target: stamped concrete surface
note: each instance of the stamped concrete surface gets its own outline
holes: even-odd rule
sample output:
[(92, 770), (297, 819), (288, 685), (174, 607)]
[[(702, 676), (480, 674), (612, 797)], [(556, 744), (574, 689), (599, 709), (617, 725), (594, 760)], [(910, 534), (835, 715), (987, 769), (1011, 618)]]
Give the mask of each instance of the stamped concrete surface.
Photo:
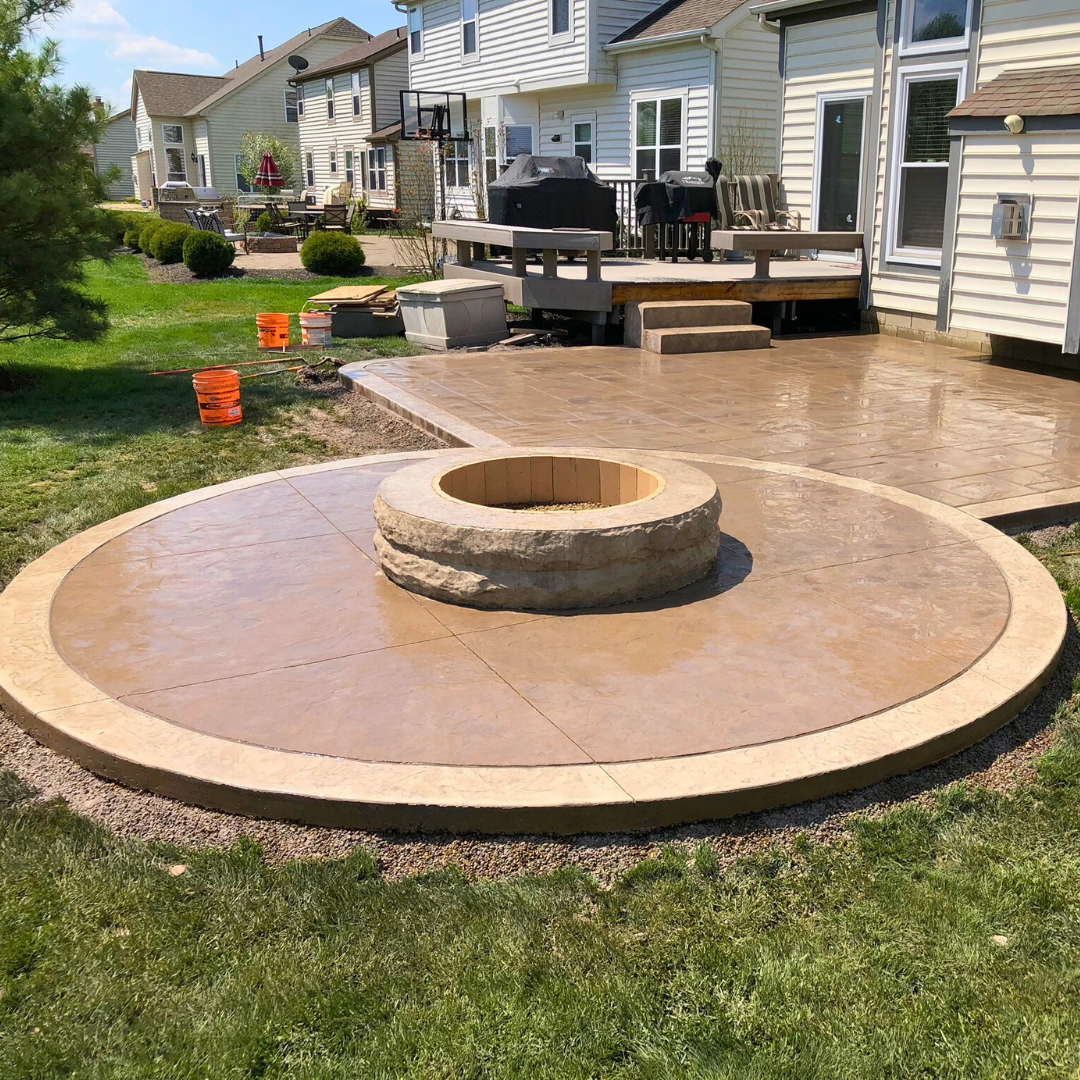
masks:
[(1080, 383), (1072, 375), (994, 364), (959, 350), (876, 335), (776, 340), (773, 349), (663, 357), (626, 348), (578, 348), (404, 358), (368, 363), (366, 370), (420, 404), (405, 411), (423, 416), (427, 404), (507, 443), (672, 448), (804, 465), (908, 490), (990, 520), (1080, 503)]
[(268, 474), (143, 509), (70, 540), (25, 570), (0, 599), (0, 631), (13, 642), (0, 657), (0, 691), (31, 731), (106, 775), (197, 802), (246, 812), (335, 824), (572, 832), (592, 828), (635, 827), (740, 812), (844, 789), (936, 760), (1012, 718), (1051, 673), (1064, 637), (1064, 610), (1052, 578), (1016, 544), (974, 518), (901, 493), (794, 467), (689, 457), (718, 484), (724, 502), (722, 562), (709, 578), (659, 600), (569, 615), (473, 610), (414, 595), (387, 581), (374, 560), (372, 501), (382, 478), (426, 455), (411, 454)]

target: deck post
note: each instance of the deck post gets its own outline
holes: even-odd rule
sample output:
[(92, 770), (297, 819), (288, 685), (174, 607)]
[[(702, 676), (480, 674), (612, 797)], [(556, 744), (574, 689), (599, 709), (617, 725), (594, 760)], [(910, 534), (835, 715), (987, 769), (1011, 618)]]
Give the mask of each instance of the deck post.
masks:
[(555, 278), (558, 276), (557, 267), (558, 251), (554, 249), (542, 249), (542, 260), (543, 266), (542, 273), (545, 278)]
[(601, 252), (598, 250), (591, 250), (586, 252), (587, 268), (586, 281), (597, 281), (601, 280)]
[(525, 277), (527, 274), (527, 249), (523, 248), (512, 248), (512, 266), (514, 275), (518, 277)]
[(471, 242), (463, 240), (456, 240), (458, 263), (461, 267), (471, 267), (473, 255)]
[(759, 249), (755, 251), (755, 277), (761, 279), (769, 279), (771, 276), (770, 264), (771, 258), (771, 250), (767, 249)]

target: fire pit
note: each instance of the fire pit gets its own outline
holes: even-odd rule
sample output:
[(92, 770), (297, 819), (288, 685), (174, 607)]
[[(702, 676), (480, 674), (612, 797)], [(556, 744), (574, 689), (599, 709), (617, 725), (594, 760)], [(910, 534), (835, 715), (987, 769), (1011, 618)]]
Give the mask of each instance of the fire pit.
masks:
[(663, 595), (701, 578), (715, 565), (719, 553), (721, 500), (715, 483), (707, 474), (683, 462), (619, 451), (536, 449), (468, 452), (428, 459), (386, 478), (375, 499), (376, 551), (386, 576), (405, 588), (436, 599), (475, 607), (554, 610), (604, 606)]

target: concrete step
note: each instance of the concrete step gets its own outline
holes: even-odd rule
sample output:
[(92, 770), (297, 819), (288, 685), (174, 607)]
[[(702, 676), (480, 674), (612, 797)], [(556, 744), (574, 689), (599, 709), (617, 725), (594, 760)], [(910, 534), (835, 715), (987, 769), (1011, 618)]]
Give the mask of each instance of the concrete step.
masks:
[(697, 301), (657, 301), (637, 302), (626, 305), (624, 316), (624, 340), (628, 347), (641, 347), (641, 338), (644, 331), (656, 329), (719, 326), (726, 325), (749, 324), (753, 316), (750, 303), (732, 300), (701, 300)]
[(749, 324), (650, 329), (643, 331), (641, 349), (660, 354), (677, 354), (731, 351), (768, 348), (771, 343), (771, 333), (768, 328)]

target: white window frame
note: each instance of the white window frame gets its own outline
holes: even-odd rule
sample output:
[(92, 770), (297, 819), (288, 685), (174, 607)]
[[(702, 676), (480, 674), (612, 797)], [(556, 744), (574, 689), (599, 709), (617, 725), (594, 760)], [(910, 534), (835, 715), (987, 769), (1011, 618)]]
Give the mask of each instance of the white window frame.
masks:
[[(574, 30), (575, 0), (547, 0), (548, 14), (549, 45), (562, 45), (574, 40)], [(555, 28), (555, 5), (560, 2), (565, 2), (567, 9), (567, 30), (556, 33)]]
[(343, 152), (344, 158), (344, 174), (346, 182), (355, 187), (355, 150), (352, 148), (345, 148)]
[(577, 151), (578, 146), (585, 145), (584, 141), (579, 141), (576, 137), (576, 127), (580, 124), (590, 124), (591, 137), (588, 143), (590, 150), (590, 158), (589, 165), (591, 169), (596, 163), (596, 113), (583, 113), (570, 115), (570, 126), (571, 146), (574, 156), (578, 156)]
[(682, 104), (681, 119), (680, 170), (687, 170), (688, 99), (689, 95), (689, 88), (680, 88), (669, 92), (650, 91), (632, 95), (630, 103), (630, 118), (632, 142), (631, 149), (631, 168), (633, 175), (637, 177), (637, 162), (638, 150), (647, 147), (639, 147), (637, 129), (637, 108), (640, 103), (655, 102), (657, 107), (657, 143), (647, 148), (656, 150), (656, 176), (661, 175), (660, 164), (660, 150), (665, 149), (675, 149), (674, 144), (662, 144), (660, 133), (662, 102), (668, 100), (681, 100)]
[(913, 56), (966, 51), (970, 47), (972, 26), (974, 0), (967, 0), (965, 34), (961, 37), (941, 39), (924, 42), (913, 42), (915, 5), (913, 0), (904, 0), (904, 9), (901, 16), (901, 26), (900, 55), (905, 56)]
[(368, 160), (365, 172), (366, 186), (367, 190), (375, 192), (384, 192), (388, 190), (386, 166), (387, 156), (385, 147), (375, 147), (369, 149), (367, 153)]
[[(479, 0), (460, 0), (461, 25), (460, 40), (461, 63), (479, 63)], [(474, 47), (472, 51), (467, 52), (465, 48), (466, 28), (471, 22), (473, 33), (473, 43)], [(471, 4), (472, 10), (472, 17), (467, 19), (468, 9)]]
[(353, 116), (358, 118), (361, 114), (361, 106), (362, 90), (360, 72), (357, 71), (350, 74)]
[[(942, 252), (937, 250), (899, 247), (897, 240), (899, 233), (899, 213), (901, 197), (901, 171), (906, 140), (906, 131), (910, 84), (919, 81), (934, 81), (955, 76), (957, 80), (957, 105), (963, 99), (966, 85), (967, 61), (959, 63), (927, 64), (903, 68), (899, 71), (894, 108), (895, 123), (890, 164), (890, 199), (888, 209), (886, 258), (890, 262), (941, 269)], [(924, 163), (929, 167), (942, 168), (942, 163)], [(903, 167), (921, 167), (917, 162)], [(949, 164), (947, 159), (943, 166), (948, 170)]]
[(530, 155), (537, 155), (537, 132), (536, 125), (507, 123), (503, 125), (502, 156), (504, 167), (512, 163), (514, 159), (509, 156), (509, 143), (508, 134), (511, 129), (528, 129), (530, 133)]
[[(473, 162), (472, 145), (471, 140), (465, 139), (461, 140), (448, 140), (444, 162), (444, 167), (448, 166), (450, 162), (454, 161), (454, 181), (458, 178), (458, 166), (463, 160), (466, 165), (466, 173), (467, 181), (465, 185), (450, 182), (450, 172), (448, 167), (446, 171), (448, 190), (461, 191), (471, 190), (471, 186)], [(465, 156), (461, 157), (457, 151), (461, 146), (465, 146)]]
[[(297, 91), (291, 88), (284, 88), (283, 93), (285, 120), (286, 124), (299, 123), (300, 114), (298, 106), (299, 102), (299, 97)], [(293, 103), (291, 107), (295, 115), (293, 120), (288, 119), (290, 110), (289, 95), (293, 95)]]
[(336, 178), (338, 174), (338, 167), (337, 148), (329, 148), (328, 153), (329, 174), (332, 178)]
[(328, 122), (335, 121), (336, 117), (335, 100), (335, 84), (333, 76), (324, 80), (327, 106), (327, 118)]
[(407, 28), (409, 43), (409, 55), (410, 61), (415, 60), (422, 61), (424, 57), (424, 41), (423, 6), (418, 4), (407, 8)]
[(298, 120), (302, 119), (305, 111), (304, 108), (306, 84), (300, 84), (296, 87), (297, 99), (297, 106)]
[[(812, 230), (819, 231), (821, 160), (823, 144), (825, 107), (830, 103), (838, 103), (863, 100), (863, 125), (860, 148), (860, 158), (862, 173), (859, 180), (855, 235), (865, 234), (865, 178), (866, 154), (868, 154), (870, 110), (872, 90), (868, 90), (846, 92), (838, 91), (819, 91), (817, 95), (815, 137), (813, 165), (811, 216)], [(859, 261), (860, 252), (826, 252), (818, 254), (826, 256), (829, 261), (854, 263)]]
[(306, 184), (306, 188), (311, 189), (315, 188), (315, 177), (314, 158), (313, 151), (306, 149), (303, 153), (304, 169)]
[[(243, 160), (243, 155), (239, 153), (234, 153), (234, 168), (235, 176), (238, 192), (245, 193), (251, 193), (252, 189), (252, 185), (243, 177), (241, 167)], [(247, 191), (243, 190), (246, 184)]]
[[(184, 129), (182, 124), (161, 123), (160, 127), (163, 147), (185, 147), (185, 142)], [(180, 139), (176, 141), (171, 140), (166, 137), (166, 129), (171, 128), (180, 131)]]
[[(166, 168), (166, 181), (176, 181), (187, 182), (188, 178), (187, 167), (187, 153), (185, 147), (174, 144), (170, 144), (164, 148)], [(174, 170), (170, 169), (170, 153), (178, 153), (182, 167), (182, 175), (180, 170)]]

